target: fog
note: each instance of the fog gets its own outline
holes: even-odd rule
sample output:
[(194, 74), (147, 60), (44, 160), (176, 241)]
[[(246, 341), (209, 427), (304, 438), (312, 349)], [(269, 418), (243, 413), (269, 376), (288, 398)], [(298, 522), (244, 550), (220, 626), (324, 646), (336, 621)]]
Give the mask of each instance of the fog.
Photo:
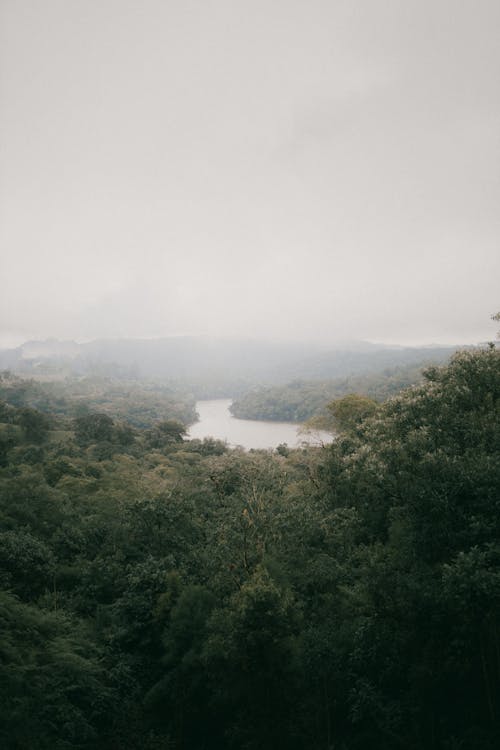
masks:
[(500, 308), (500, 220), (500, 3), (481, 0), (336, 0), (2, 0), (0, 23), (0, 170), (1, 252), (0, 345), (8, 346), (32, 338), (148, 337), (198, 335), (315, 340), (363, 339), (393, 343), (474, 342), (494, 337), (495, 327), (488, 318)]

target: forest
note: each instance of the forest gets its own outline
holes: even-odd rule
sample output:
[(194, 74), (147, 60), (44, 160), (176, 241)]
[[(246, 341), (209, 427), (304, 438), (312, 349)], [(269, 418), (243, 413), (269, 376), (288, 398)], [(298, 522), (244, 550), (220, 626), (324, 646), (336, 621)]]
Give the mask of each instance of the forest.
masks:
[(219, 338), (199, 336), (178, 336), (156, 339), (136, 339), (96, 340), (81, 344), (53, 339), (27, 342), (17, 348), (0, 350), (0, 370), (10, 370), (40, 379), (54, 380), (58, 377), (106, 377), (118, 381), (148, 380), (187, 385), (201, 398), (232, 397), (241, 395), (250, 388), (263, 384), (279, 385), (294, 380), (320, 380), (340, 378), (392, 369), (444, 363), (454, 351), (454, 346), (391, 346), (360, 341), (321, 345), (308, 342), (281, 342), (244, 338)]
[(235, 399), (231, 406), (231, 412), (238, 418), (250, 419), (303, 422), (312, 418), (325, 416), (328, 412), (327, 405), (333, 401), (354, 393), (370, 397), (376, 401), (383, 401), (405, 388), (420, 382), (423, 377), (422, 371), (423, 367), (421, 362), (419, 365), (387, 368), (381, 371), (367, 374), (350, 375), (340, 378), (324, 380), (295, 380), (285, 385), (261, 386), (248, 390)]
[[(495, 750), (500, 742), (500, 353), (494, 346), (457, 352), (446, 366), (429, 366), (419, 384), (381, 394), (353, 380), (325, 392), (339, 437), (329, 446), (244, 452), (215, 439), (186, 440), (186, 427), (194, 418), (194, 398), (184, 391), (95, 378), (47, 384), (3, 373), (0, 385), (0, 746), (9, 750), (408, 750)], [(376, 397), (368, 409), (359, 410), (349, 391)], [(295, 385), (298, 405), (309, 385)]]

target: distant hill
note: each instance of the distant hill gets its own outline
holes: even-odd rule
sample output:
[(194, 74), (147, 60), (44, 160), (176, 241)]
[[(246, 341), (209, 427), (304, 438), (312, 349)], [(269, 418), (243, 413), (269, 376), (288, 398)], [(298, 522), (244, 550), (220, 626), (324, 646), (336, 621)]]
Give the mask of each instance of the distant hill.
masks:
[(323, 417), (328, 414), (327, 405), (332, 401), (353, 393), (360, 394), (380, 402), (387, 400), (404, 389), (422, 382), (424, 377), (422, 363), (416, 365), (386, 367), (380, 372), (371, 372), (322, 380), (295, 380), (287, 384), (262, 386), (256, 386), (233, 400), (230, 409), (231, 413), (238, 418), (279, 421), (303, 422), (313, 417)]
[(229, 393), (236, 383), (254, 384), (259, 383), (277, 384), (300, 378), (311, 380), (344, 377), (363, 373), (380, 372), (383, 368), (445, 362), (456, 348), (451, 346), (429, 347), (395, 347), (359, 342), (348, 343), (329, 348), (307, 343), (274, 343), (251, 340), (218, 339), (199, 337), (172, 337), (159, 339), (129, 339), (97, 340), (81, 344), (71, 341), (30, 341), (17, 348), (0, 351), (0, 368), (37, 377), (75, 376), (92, 374), (122, 378), (156, 378), (170, 380), (184, 380), (197, 384), (210, 383), (221, 386)]

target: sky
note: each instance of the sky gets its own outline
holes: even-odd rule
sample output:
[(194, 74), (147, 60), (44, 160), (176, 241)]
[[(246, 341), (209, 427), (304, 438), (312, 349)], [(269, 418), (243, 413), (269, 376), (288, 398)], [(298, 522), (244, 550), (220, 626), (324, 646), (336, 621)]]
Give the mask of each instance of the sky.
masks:
[(52, 337), (81, 340), (105, 337), (149, 337), (195, 335), (309, 340), (328, 343), (348, 339), (407, 344), (436, 343), (473, 343), (494, 338), (496, 327), (489, 318), (500, 308), (500, 4), (497, 0), (43, 0), (0, 0), (0, 346), (16, 345), (27, 339)]

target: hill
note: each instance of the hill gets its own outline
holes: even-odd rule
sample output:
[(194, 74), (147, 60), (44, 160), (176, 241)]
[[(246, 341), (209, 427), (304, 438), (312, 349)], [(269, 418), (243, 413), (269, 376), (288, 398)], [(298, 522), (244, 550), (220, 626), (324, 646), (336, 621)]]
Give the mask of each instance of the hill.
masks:
[(430, 347), (393, 347), (362, 342), (351, 342), (328, 347), (310, 343), (265, 342), (256, 340), (216, 339), (200, 337), (172, 337), (159, 339), (129, 339), (97, 340), (85, 343), (63, 342), (52, 339), (44, 341), (30, 341), (14, 349), (0, 351), (0, 368), (34, 376), (38, 379), (85, 375), (95, 375), (127, 379), (145, 379), (180, 380), (190, 383), (198, 397), (223, 396), (236, 396), (256, 384), (283, 384), (296, 379), (314, 380), (343, 377), (424, 363), (444, 363), (455, 350), (452, 346)]

